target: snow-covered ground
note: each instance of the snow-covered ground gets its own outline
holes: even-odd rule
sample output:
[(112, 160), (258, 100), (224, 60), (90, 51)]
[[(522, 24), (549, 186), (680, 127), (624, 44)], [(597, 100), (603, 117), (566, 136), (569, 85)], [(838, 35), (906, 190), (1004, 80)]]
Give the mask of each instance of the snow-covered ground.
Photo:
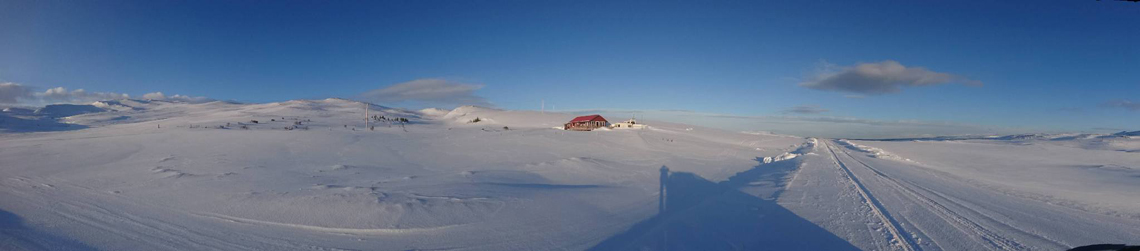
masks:
[(513, 250), (788, 250), (1053, 250), (1093, 243), (1140, 242), (1140, 155), (1136, 136), (1075, 135), (1071, 137), (926, 141), (873, 141), (817, 139), (759, 133), (734, 132), (648, 120), (649, 129), (579, 132), (554, 129), (575, 115), (468, 107), (416, 110), (370, 106), (370, 115), (409, 119), (409, 123), (379, 121), (365, 127), (363, 103), (339, 99), (253, 104), (219, 102), (197, 103), (139, 100), (106, 101), (86, 106), (56, 106), (44, 111), (13, 109), (0, 118), (0, 249), (5, 250)]

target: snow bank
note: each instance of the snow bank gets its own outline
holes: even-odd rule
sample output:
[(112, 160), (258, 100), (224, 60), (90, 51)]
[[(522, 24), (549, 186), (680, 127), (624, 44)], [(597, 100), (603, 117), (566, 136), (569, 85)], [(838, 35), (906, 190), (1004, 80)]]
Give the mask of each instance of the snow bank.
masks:
[(784, 153), (775, 157), (764, 157), (763, 159), (763, 163), (770, 163), (787, 160), (792, 159), (793, 159), (799, 156), (798, 154), (792, 153)]
[(426, 116), (435, 117), (441, 117), (446, 115), (451, 112), (448, 110), (441, 109), (437, 108), (427, 108), (419, 110), (420, 113)]
[(837, 140), (837, 141), (850, 147), (865, 153), (868, 153), (868, 156), (876, 158), (893, 160), (900, 161), (914, 162), (911, 159), (903, 158), (879, 148), (872, 147), (858, 144), (844, 139)]
[(818, 139), (814, 138), (809, 138), (806, 142), (793, 152), (786, 152), (779, 155), (775, 157), (764, 157), (762, 160), (763, 163), (770, 163), (793, 159), (802, 155), (809, 154), (813, 151), (815, 147), (818, 143)]
[(93, 106), (112, 111), (132, 111), (137, 109), (137, 107), (126, 104), (122, 101), (97, 101), (90, 104)]

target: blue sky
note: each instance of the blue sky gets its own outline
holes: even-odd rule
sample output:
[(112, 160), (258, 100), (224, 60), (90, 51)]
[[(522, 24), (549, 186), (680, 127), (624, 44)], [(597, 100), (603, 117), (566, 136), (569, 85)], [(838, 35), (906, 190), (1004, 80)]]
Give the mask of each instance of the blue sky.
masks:
[[(1101, 1), (1040, 1), (1027, 4), (986, 1), (780, 1), (667, 1), (619, 2), (471, 1), (0, 1), (0, 81), (25, 92), (17, 102), (26, 104), (76, 101), (68, 98), (45, 99), (50, 88), (65, 87), (64, 95), (83, 88), (85, 97), (102, 92), (104, 97), (125, 94), (136, 98), (153, 92), (249, 102), (338, 97), (364, 99), (395, 106), (418, 107), (476, 103), (510, 109), (537, 109), (541, 100), (559, 110), (654, 111), (657, 117), (738, 130), (763, 130), (820, 136), (902, 136), (940, 134), (1073, 131), (1092, 132), (1140, 130), (1140, 3)], [(420, 97), (383, 89), (410, 82), (428, 84), (443, 92)], [(875, 134), (836, 119), (901, 125)], [(859, 69), (880, 69), (894, 63), (907, 70), (899, 74), (873, 75)], [(774, 126), (772, 119), (825, 124), (804, 132), (801, 126)], [(916, 129), (915, 124), (955, 125), (954, 130)], [(731, 114), (737, 119), (692, 119)], [(664, 116), (660, 110), (682, 110)]]

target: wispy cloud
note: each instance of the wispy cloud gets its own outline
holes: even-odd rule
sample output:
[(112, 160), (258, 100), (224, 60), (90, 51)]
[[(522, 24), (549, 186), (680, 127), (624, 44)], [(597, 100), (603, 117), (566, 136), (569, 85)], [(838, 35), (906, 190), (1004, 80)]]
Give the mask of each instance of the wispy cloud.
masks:
[(1104, 103), (1103, 106), (1113, 108), (1117, 108), (1126, 109), (1132, 111), (1140, 111), (1140, 103), (1133, 102), (1129, 100), (1117, 100)]
[(480, 84), (459, 83), (442, 79), (417, 79), (366, 92), (361, 95), (364, 99), (375, 102), (390, 103), (413, 102), (419, 102), (436, 105), (468, 105), (491, 106), (489, 102), (474, 93), (475, 91), (484, 87)]
[(25, 99), (31, 97), (32, 93), (31, 89), (25, 86), (16, 83), (8, 82), (0, 83), (0, 103), (7, 104), (13, 104), (18, 103), (21, 99)]
[(881, 120), (847, 117), (818, 116), (814, 117), (788, 116), (752, 116), (738, 115), (716, 114), (698, 114), (700, 115), (710, 117), (758, 120), (780, 120), (802, 122), (813, 122), (837, 124), (857, 124), (879, 126), (897, 126), (901, 125), (912, 126), (937, 127), (953, 127), (974, 126), (962, 124), (946, 122), (935, 122), (915, 120)]
[[(556, 112), (575, 114), (596, 114), (600, 113), (623, 114), (637, 114), (650, 112), (652, 111), (642, 110), (620, 109), (580, 109), (576, 110), (560, 110)], [(683, 113), (689, 111), (677, 110), (660, 110), (666, 112), (678, 112)]]
[(806, 81), (799, 83), (800, 86), (818, 90), (844, 92), (860, 95), (879, 95), (899, 92), (904, 87), (928, 86), (951, 83), (961, 83), (969, 85), (981, 86), (982, 82), (951, 74), (931, 71), (921, 67), (908, 67), (892, 60), (887, 60), (882, 62), (872, 63), (862, 63), (847, 67), (838, 67), (827, 65)]
[(192, 103), (198, 103), (205, 102), (214, 101), (214, 99), (202, 96), (189, 96), (176, 94), (171, 96), (168, 96), (161, 92), (151, 92), (153, 93), (148, 93), (141, 96), (145, 99), (159, 100), (174, 101), (178, 101)]
[(1062, 112), (1072, 114), (1084, 114), (1086, 113), (1086, 109), (1082, 107), (1062, 107), (1053, 109), (1051, 109), (1058, 112)]
[(829, 110), (822, 108), (817, 105), (801, 105), (793, 107), (784, 110), (782, 113), (787, 114), (819, 114), (829, 112)]
[(1094, 127), (1090, 129), (1092, 130), (1101, 131), (1108, 131), (1115, 132), (1122, 131), (1126, 131), (1128, 130), (1124, 128), (1106, 127)]

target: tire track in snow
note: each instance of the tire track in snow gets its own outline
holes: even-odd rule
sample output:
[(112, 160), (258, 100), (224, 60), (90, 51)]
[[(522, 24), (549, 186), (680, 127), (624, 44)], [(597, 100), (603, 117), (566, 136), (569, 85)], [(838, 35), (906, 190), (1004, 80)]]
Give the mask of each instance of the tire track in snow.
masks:
[(146, 247), (153, 250), (241, 250), (264, 249), (277, 250), (290, 249), (329, 250), (342, 250), (335, 248), (320, 247), (298, 243), (292, 240), (280, 238), (275, 236), (251, 235), (243, 233), (228, 233), (226, 238), (198, 229), (188, 228), (167, 217), (173, 215), (157, 216), (153, 215), (147, 216), (126, 211), (116, 210), (94, 204), (84, 198), (99, 198), (105, 203), (109, 202), (132, 209), (148, 208), (142, 212), (165, 212), (180, 216), (196, 216), (192, 213), (174, 208), (135, 202), (89, 188), (76, 185), (65, 185), (59, 187), (66, 191), (71, 198), (67, 200), (40, 201), (32, 198), (50, 198), (52, 194), (45, 194), (46, 191), (9, 189), (9, 194), (29, 205), (37, 208), (62, 220), (96, 230), (105, 232), (136, 243), (138, 247)]
[[(28, 191), (16, 189), (9, 189), (9, 194), (14, 195), (12, 199), (19, 200), (18, 203), (28, 205), (39, 209), (44, 212), (64, 220), (68, 224), (81, 225), (118, 236), (125, 239), (129, 239), (148, 246), (153, 249), (164, 250), (176, 250), (180, 247), (196, 247), (196, 249), (207, 250), (205, 246), (183, 239), (178, 236), (160, 235), (168, 232), (151, 230), (147, 232), (131, 232), (115, 227), (113, 223), (135, 223), (118, 216), (103, 215), (105, 210), (98, 210), (86, 207), (67, 201), (38, 201), (33, 198), (47, 197), (37, 191)], [(213, 251), (221, 249), (211, 247)]]
[(837, 167), (842, 170), (850, 183), (857, 188), (856, 190), (863, 199), (865, 204), (869, 206), (871, 210), (884, 224), (892, 238), (889, 242), (894, 244), (902, 250), (912, 251), (917, 250), (917, 246), (912, 238), (905, 233), (897, 221), (892, 217), (888, 213), (879, 202), (850, 170), (846, 165), (841, 162), (829, 142), (825, 143), (829, 152), (832, 154), (833, 160)]
[(972, 208), (963, 204), (964, 202), (958, 202), (946, 195), (932, 190), (908, 181), (903, 181), (907, 184), (926, 192), (949, 203), (946, 204), (952, 205), (979, 216), (984, 220), (998, 224), (1007, 229), (1009, 229), (1030, 237), (1035, 238), (1041, 241), (1050, 243), (1061, 249), (1072, 246), (1036, 233), (1032, 233), (1024, 229), (1016, 227), (1009, 223), (1001, 221), (994, 217), (988, 214)]
[[(1032, 229), (1027, 229), (1015, 226), (1016, 223), (1000, 220), (1001, 217), (1006, 217), (1003, 213), (982, 208), (981, 209), (974, 203), (931, 189), (908, 180), (892, 179), (893, 181), (901, 183), (919, 190), (929, 195), (925, 197), (935, 200), (946, 202), (941, 204), (952, 207), (959, 208), (968, 214), (976, 215), (980, 220), (992, 223), (997, 224), (999, 228), (1015, 231), (1023, 236), (1036, 239), (1041, 242), (1048, 243), (1054, 245), (1053, 249), (1062, 249), (1073, 246), (1052, 238)], [(984, 184), (973, 183), (968, 180), (958, 178), (954, 178), (948, 174), (944, 174), (934, 173), (930, 170), (922, 170), (930, 175), (954, 182), (963, 182), (967, 185), (984, 186)], [(1021, 198), (1016, 195), (998, 191), (1003, 195)], [(879, 172), (876, 168), (871, 170), (886, 177), (886, 174)], [(986, 188), (990, 190), (997, 190), (994, 188)], [(855, 160), (865, 165), (862, 161)]]
[[(989, 244), (990, 247), (1000, 250), (1027, 250), (1027, 247), (1011, 239), (1003, 237), (999, 234), (965, 217), (928, 197), (922, 195), (910, 188), (901, 184), (901, 182), (887, 175), (857, 159), (848, 152), (839, 150), (850, 158), (877, 175), (883, 183), (891, 187), (909, 197), (914, 201), (921, 203), (924, 207), (957, 229), (981, 240), (983, 244)], [(907, 183), (929, 192), (931, 191), (922, 187), (907, 182)]]

